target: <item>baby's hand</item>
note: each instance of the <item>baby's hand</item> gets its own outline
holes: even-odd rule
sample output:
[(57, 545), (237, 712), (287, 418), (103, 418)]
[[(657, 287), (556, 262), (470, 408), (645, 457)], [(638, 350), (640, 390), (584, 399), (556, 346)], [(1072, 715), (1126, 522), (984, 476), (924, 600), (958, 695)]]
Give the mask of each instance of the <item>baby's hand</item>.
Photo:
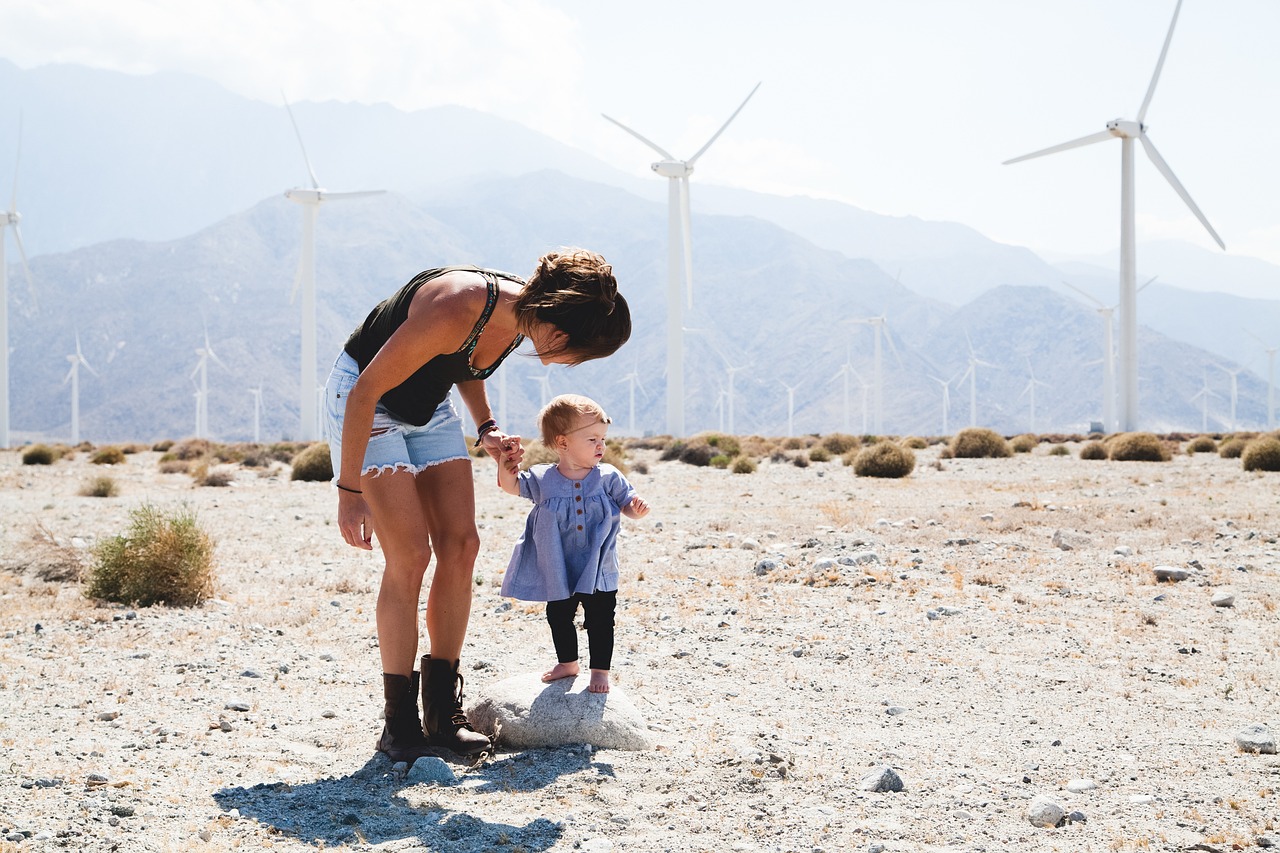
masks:
[(628, 504), (628, 513), (629, 517), (636, 519), (642, 518), (647, 515), (650, 509), (649, 505), (643, 498), (636, 496)]

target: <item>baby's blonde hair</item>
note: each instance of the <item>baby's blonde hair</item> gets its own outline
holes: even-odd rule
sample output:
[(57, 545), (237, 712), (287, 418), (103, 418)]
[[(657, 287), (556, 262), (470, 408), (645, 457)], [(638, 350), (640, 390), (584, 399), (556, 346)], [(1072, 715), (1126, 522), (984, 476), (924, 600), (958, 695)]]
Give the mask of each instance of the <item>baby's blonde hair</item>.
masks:
[(578, 418), (585, 416), (593, 416), (598, 423), (609, 424), (611, 420), (599, 404), (587, 397), (580, 395), (569, 394), (556, 396), (538, 414), (538, 423), (543, 443), (549, 448), (554, 448), (556, 436), (566, 435), (576, 427)]

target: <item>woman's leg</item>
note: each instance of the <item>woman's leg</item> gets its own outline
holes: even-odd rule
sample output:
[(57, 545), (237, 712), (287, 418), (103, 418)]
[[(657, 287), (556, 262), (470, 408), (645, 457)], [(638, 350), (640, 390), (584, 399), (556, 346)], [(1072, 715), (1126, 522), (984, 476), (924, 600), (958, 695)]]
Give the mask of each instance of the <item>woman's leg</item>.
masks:
[(470, 460), (455, 460), (426, 468), (417, 477), (418, 503), (422, 509), (436, 558), (436, 566), (428, 594), (426, 624), (432, 657), (450, 661), (459, 660), (469, 620), (472, 593), (474, 564), (479, 550), (479, 540), (476, 528), (472, 471)]
[(384, 673), (410, 676), (417, 661), (418, 635), (417, 613), (423, 577), (432, 555), (427, 518), (422, 508), (414, 475), (404, 469), (390, 473), (362, 476), (362, 488), (373, 515), (375, 533), (386, 562), (379, 590), (376, 613), (379, 647)]

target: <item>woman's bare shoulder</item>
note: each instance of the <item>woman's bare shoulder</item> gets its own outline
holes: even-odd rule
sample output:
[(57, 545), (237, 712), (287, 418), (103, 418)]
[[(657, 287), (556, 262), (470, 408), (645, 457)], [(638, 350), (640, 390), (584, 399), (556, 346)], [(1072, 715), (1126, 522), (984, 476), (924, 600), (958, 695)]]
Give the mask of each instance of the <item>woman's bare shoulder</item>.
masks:
[(473, 323), (483, 308), (487, 297), (487, 280), (478, 272), (467, 270), (453, 270), (423, 284), (414, 295), (409, 308), (409, 319), (414, 319), (416, 315), (423, 318), (430, 317), (431, 321), (447, 324)]

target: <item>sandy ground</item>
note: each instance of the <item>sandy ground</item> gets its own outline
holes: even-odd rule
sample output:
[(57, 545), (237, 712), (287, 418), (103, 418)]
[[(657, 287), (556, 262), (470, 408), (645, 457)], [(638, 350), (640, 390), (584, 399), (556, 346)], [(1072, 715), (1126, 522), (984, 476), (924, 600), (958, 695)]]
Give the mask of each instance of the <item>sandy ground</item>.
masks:
[[(649, 470), (630, 477), (655, 509), (644, 521), (625, 522), (615, 678), (648, 719), (657, 747), (645, 753), (575, 747), (497, 753), (476, 766), (454, 762), (455, 783), (409, 784), (373, 748), (382, 704), (373, 614), (380, 559), (344, 546), (333, 525), (333, 488), (237, 468), (229, 488), (196, 488), (185, 474), (159, 474), (156, 453), (140, 453), (106, 470), (80, 457), (48, 466), (23, 466), (17, 453), (0, 453), (0, 688), (0, 850), (107, 850), (756, 851), (946, 851), (1235, 850), (1280, 839), (1280, 757), (1240, 752), (1234, 734), (1253, 723), (1280, 730), (1280, 475), (1243, 473), (1238, 462), (1207, 453), (1163, 463), (1090, 462), (1048, 455), (1046, 446), (1006, 460), (938, 460), (937, 448), (920, 452), (916, 472), (902, 480), (858, 479), (837, 461), (804, 467), (768, 462), (747, 476), (658, 460), (652, 451), (632, 452)], [(49, 539), (81, 551), (127, 528), (129, 511), (145, 501), (166, 508), (188, 503), (217, 542), (217, 597), (194, 609), (104, 607), (84, 599), (75, 583), (41, 581), (34, 572)], [(504, 602), (497, 586), (528, 505), (497, 490), (489, 461), (475, 464), (482, 548), (464, 666), (469, 694), (508, 675), (544, 669), (554, 658), (540, 606)], [(1025, 817), (1032, 797), (1048, 796), (1081, 819), (1056, 828), (1036, 828)], [(887, 764), (906, 784), (903, 792), (864, 792), (862, 777)], [(119, 483), (118, 498), (80, 497), (85, 481), (105, 473)], [(1156, 583), (1155, 565), (1193, 568), (1183, 583)], [(1232, 608), (1209, 603), (1221, 591), (1235, 593)]]

